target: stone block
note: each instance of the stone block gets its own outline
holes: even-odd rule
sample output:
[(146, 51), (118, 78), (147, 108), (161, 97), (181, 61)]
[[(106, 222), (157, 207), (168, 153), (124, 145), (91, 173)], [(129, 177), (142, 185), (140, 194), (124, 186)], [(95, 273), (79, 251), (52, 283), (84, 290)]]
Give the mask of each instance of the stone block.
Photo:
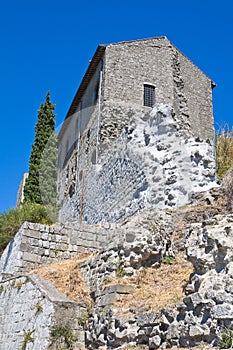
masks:
[(50, 251), (50, 258), (55, 258), (56, 257), (56, 253), (54, 251)]
[(149, 338), (149, 345), (150, 349), (156, 349), (160, 347), (161, 341), (161, 337), (159, 335), (155, 335), (155, 336)]
[(61, 238), (60, 242), (63, 243), (67, 243), (68, 241), (68, 237), (64, 235), (62, 235)]
[(39, 256), (35, 254), (28, 252), (24, 252), (23, 255), (23, 260), (28, 262), (37, 263), (39, 259)]
[(50, 246), (50, 242), (48, 241), (43, 241), (43, 248), (49, 248)]
[(49, 246), (50, 249), (55, 250), (56, 248), (56, 243), (55, 242), (51, 242)]
[(48, 232), (42, 232), (41, 235), (41, 239), (44, 240), (48, 240), (48, 235), (49, 237)]
[(208, 327), (203, 326), (199, 325), (191, 325), (189, 331), (189, 336), (192, 338), (200, 337), (204, 335), (209, 335), (210, 333), (210, 329), (209, 331)]
[(211, 314), (214, 319), (218, 319), (222, 320), (227, 319), (232, 319), (233, 321), (233, 305), (225, 303), (217, 305), (216, 305), (212, 308), (211, 313)]
[(59, 251), (64, 251), (64, 252), (68, 250), (68, 245), (64, 243), (57, 243), (56, 245), (56, 249), (61, 250)]
[(40, 231), (36, 230), (28, 229), (26, 230), (24, 230), (24, 235), (28, 237), (39, 239), (41, 238), (41, 234)]
[(105, 294), (101, 296), (96, 299), (96, 305), (100, 307), (104, 307), (107, 306), (112, 305), (118, 296), (118, 294), (116, 293), (108, 293), (110, 294)]
[(84, 231), (81, 236), (84, 240), (90, 241), (93, 242), (91, 241), (95, 242), (97, 240), (97, 236), (96, 234), (92, 232)]
[(23, 252), (31, 252), (31, 248), (29, 244), (25, 243), (21, 243), (20, 246), (20, 250)]
[(49, 256), (50, 254), (50, 250), (48, 249), (44, 249), (44, 256)]
[(115, 284), (117, 285), (113, 285), (105, 287), (103, 291), (103, 294), (107, 293), (111, 293), (126, 294), (131, 294), (134, 290), (135, 287), (131, 285)]

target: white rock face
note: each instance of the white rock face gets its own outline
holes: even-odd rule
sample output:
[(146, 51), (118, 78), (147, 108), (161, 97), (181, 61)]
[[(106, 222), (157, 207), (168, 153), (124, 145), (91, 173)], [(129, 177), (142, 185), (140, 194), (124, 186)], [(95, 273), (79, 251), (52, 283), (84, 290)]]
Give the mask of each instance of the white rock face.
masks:
[(133, 114), (127, 126), (117, 139), (106, 150), (102, 149), (96, 166), (88, 163), (84, 181), (79, 184), (77, 192), (64, 202), (60, 214), (61, 221), (73, 221), (79, 219), (80, 205), (80, 198), (82, 198), (83, 221), (94, 223), (106, 221), (113, 222), (120, 221), (134, 214), (143, 208), (174, 208), (182, 206), (188, 202), (190, 193), (206, 190), (216, 185), (214, 181), (215, 175), (214, 149), (210, 142), (194, 139), (191, 135), (184, 137), (181, 129), (173, 116), (172, 106), (161, 104), (155, 106), (152, 111), (147, 114)]

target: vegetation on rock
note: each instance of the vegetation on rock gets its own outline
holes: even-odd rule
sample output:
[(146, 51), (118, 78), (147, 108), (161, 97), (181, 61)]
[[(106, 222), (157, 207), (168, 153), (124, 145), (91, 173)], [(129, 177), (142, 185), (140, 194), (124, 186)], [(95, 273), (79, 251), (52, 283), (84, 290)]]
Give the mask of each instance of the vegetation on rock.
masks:
[(58, 342), (60, 344), (64, 344), (66, 347), (63, 349), (73, 349), (74, 342), (78, 339), (77, 338), (73, 333), (69, 325), (61, 325), (56, 327), (51, 330), (51, 343), (53, 344)]
[(217, 176), (218, 178), (222, 178), (228, 170), (232, 167), (233, 167), (233, 130), (230, 131), (229, 127), (225, 126), (217, 136), (216, 143), (216, 170)]
[(220, 345), (220, 348), (225, 349), (232, 348), (233, 342), (233, 327), (232, 325), (222, 333), (219, 345)]

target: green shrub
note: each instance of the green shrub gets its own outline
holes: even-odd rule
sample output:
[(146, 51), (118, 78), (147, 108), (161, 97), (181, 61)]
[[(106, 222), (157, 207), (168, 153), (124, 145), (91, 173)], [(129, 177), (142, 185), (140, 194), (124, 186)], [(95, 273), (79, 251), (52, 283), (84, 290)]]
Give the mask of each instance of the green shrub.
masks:
[(51, 216), (49, 211), (48, 213), (48, 208), (40, 204), (32, 203), (25, 203), (20, 207), (11, 209), (4, 213), (0, 214), (0, 254), (1, 254), (9, 242), (14, 236), (25, 221), (36, 223), (40, 223), (49, 225), (53, 223)]
[(175, 263), (175, 258), (171, 256), (165, 256), (163, 257), (162, 258), (162, 263), (166, 264), (170, 264), (171, 265)]
[(30, 331), (28, 331), (24, 333), (24, 336), (21, 348), (21, 350), (26, 350), (27, 346), (28, 343), (30, 342), (34, 342), (34, 338), (32, 336), (32, 332), (33, 334), (34, 330)]
[(219, 344), (220, 348), (227, 349), (232, 347), (233, 343), (233, 327), (232, 325), (222, 333), (221, 338)]
[(78, 339), (77, 338), (73, 333), (69, 325), (61, 325), (52, 329), (50, 335), (51, 333), (51, 344), (53, 344), (57, 342), (57, 341), (61, 342), (62, 341), (68, 349), (73, 349), (74, 342)]

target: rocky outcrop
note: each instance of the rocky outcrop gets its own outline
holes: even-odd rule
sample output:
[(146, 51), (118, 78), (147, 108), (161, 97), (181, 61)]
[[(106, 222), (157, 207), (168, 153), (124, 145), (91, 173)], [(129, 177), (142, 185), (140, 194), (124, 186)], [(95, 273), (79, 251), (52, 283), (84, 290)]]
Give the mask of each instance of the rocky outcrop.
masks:
[[(9, 245), (1, 260), (1, 266), (8, 265), (8, 270), (2, 270), (3, 279), (0, 286), (1, 311), (0, 326), (3, 331), (0, 340), (4, 343), (11, 332), (15, 333), (12, 342), (20, 344), (28, 334), (28, 339), (44, 336), (45, 341), (39, 345), (41, 349), (49, 349), (52, 329), (56, 326), (64, 326), (64, 322), (71, 327), (72, 334), (79, 332), (79, 344), (77, 348), (100, 349), (121, 348), (127, 344), (150, 349), (165, 348), (175, 346), (192, 347), (203, 341), (213, 346), (217, 345), (223, 331), (230, 326), (233, 321), (233, 214), (227, 214), (226, 200), (222, 197), (224, 190), (220, 187), (192, 197), (192, 205), (175, 211), (167, 210), (143, 211), (119, 224), (108, 224), (91, 226), (70, 224), (66, 227), (61, 226), (60, 236), (55, 226), (48, 228), (27, 223), (19, 233), (18, 238)], [(80, 269), (86, 283), (90, 290), (90, 295), (93, 301), (93, 307), (78, 303), (74, 303), (64, 297), (51, 297), (51, 288), (37, 276), (8, 276), (3, 273), (20, 273), (14, 269), (18, 264), (17, 254), (24, 249), (28, 239), (32, 249), (38, 249), (36, 242), (42, 240), (40, 251), (50, 249), (51, 254), (56, 244), (61, 244), (60, 237), (68, 239), (67, 250), (60, 258), (67, 258), (66, 253), (76, 245), (81, 247), (79, 240), (85, 242), (85, 249), (92, 251), (95, 244), (95, 256), (77, 264), (76, 269)], [(176, 253), (185, 249), (188, 260), (192, 263), (194, 270), (188, 282), (184, 287), (185, 297), (174, 304), (154, 309), (147, 309), (142, 305), (124, 307), (124, 298), (133, 294), (137, 286), (126, 282), (144, 272), (146, 268), (159, 269), (164, 258), (172, 259)], [(16, 325), (9, 319), (16, 319), (23, 330), (18, 333)], [(79, 323), (68, 323), (74, 312)], [(45, 245), (41, 236), (46, 234), (50, 248)], [(45, 312), (32, 314), (36, 307)], [(67, 311), (66, 316), (62, 317), (64, 304)], [(33, 341), (28, 341), (28, 349), (34, 345)], [(226, 215), (220, 214), (222, 207), (226, 211)], [(9, 330), (7, 323), (11, 323)], [(116, 303), (121, 299), (121, 304)], [(73, 311), (69, 312), (70, 306)], [(6, 350), (11, 347), (2, 348)]]
[(135, 274), (144, 267), (154, 266), (158, 266), (165, 255), (173, 256), (172, 247), (172, 239), (173, 225), (172, 216), (168, 213), (162, 211), (152, 212), (143, 212), (138, 216), (121, 224), (115, 225), (115, 229), (118, 233), (114, 238), (107, 243), (97, 256), (84, 262), (80, 267), (85, 280), (92, 293), (97, 292), (103, 286), (103, 282), (113, 277), (122, 276), (128, 277)]
[[(190, 225), (186, 238), (187, 259), (192, 262), (195, 269), (185, 290), (187, 295), (182, 302), (177, 303), (175, 308), (165, 308), (157, 312), (139, 312), (135, 314), (131, 312), (128, 318), (117, 316), (113, 305), (113, 293), (106, 291), (101, 303), (97, 304), (89, 320), (87, 332), (87, 342), (91, 350), (100, 346), (119, 347), (126, 343), (147, 345), (149, 349), (155, 349), (161, 347), (181, 346), (188, 347), (197, 345), (203, 341), (214, 346), (218, 345), (219, 341), (224, 330), (230, 326), (233, 321), (233, 267), (232, 263), (233, 257), (233, 214), (225, 216), (219, 215), (212, 219), (201, 223)], [(105, 299), (105, 305), (102, 304)]]

